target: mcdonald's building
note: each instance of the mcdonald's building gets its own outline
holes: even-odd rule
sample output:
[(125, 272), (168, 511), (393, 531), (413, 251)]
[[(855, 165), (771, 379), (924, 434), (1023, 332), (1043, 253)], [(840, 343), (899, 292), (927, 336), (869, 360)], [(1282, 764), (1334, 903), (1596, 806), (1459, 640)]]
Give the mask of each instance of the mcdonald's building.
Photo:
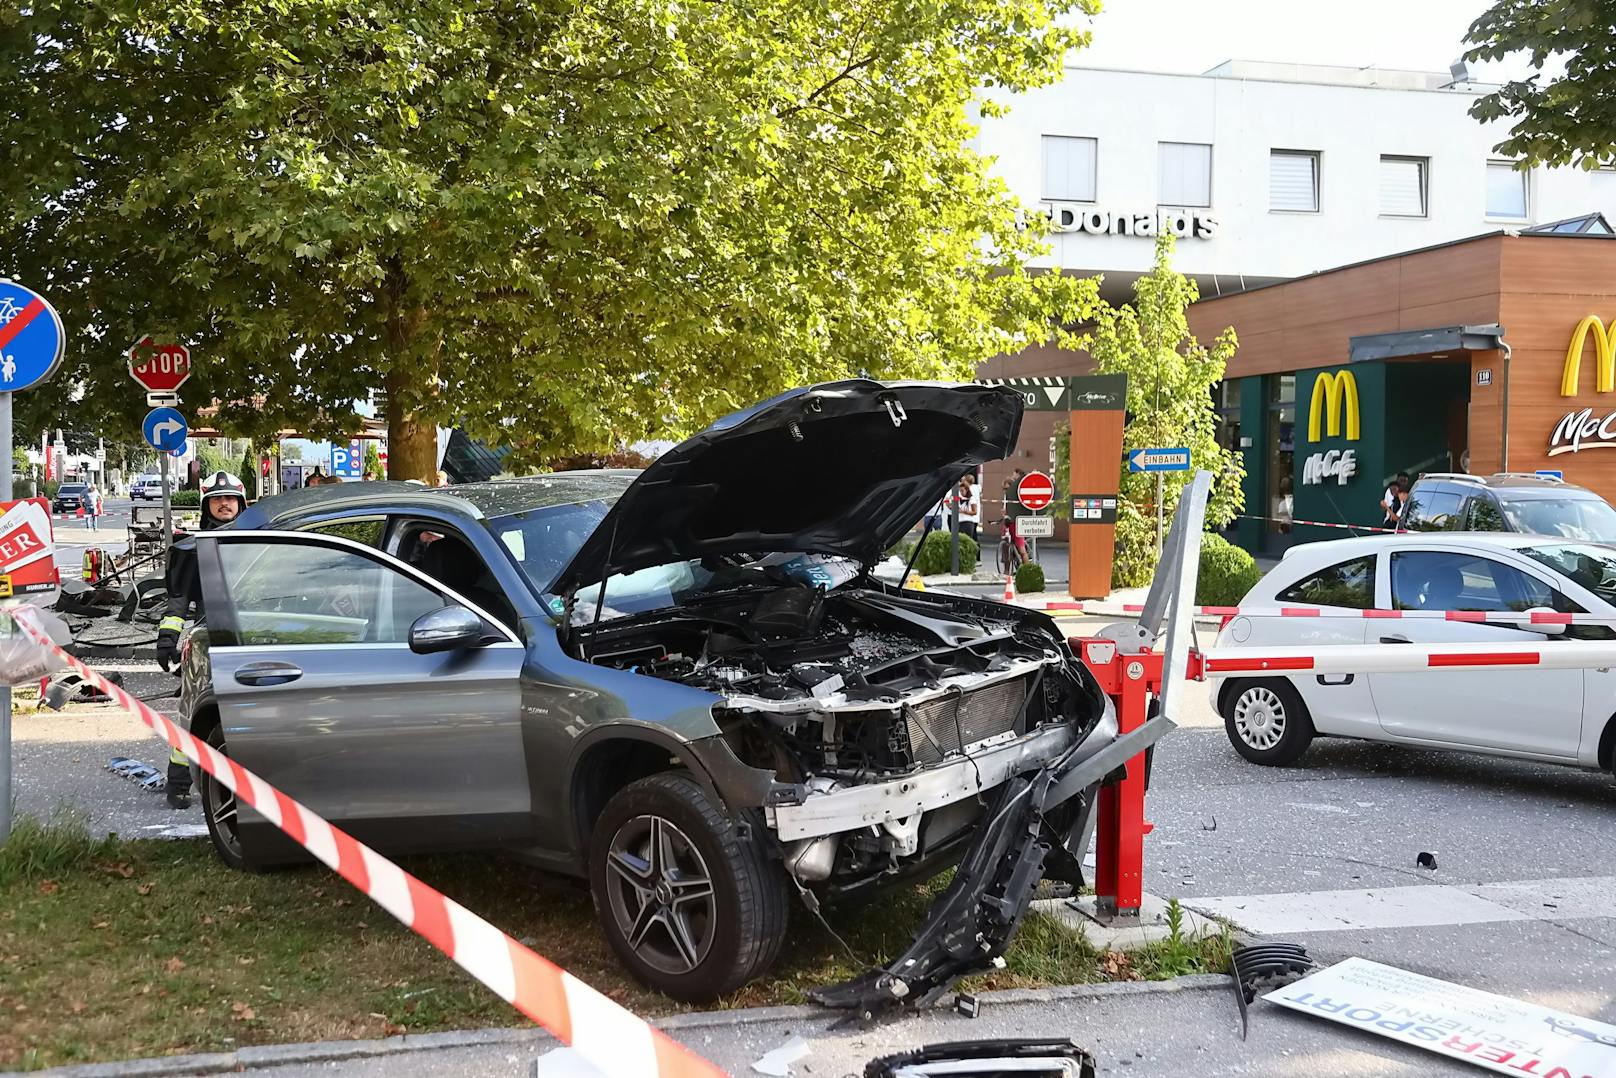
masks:
[(1600, 218), (1593, 231), (1497, 232), (1380, 258), (1198, 302), (1190, 310), (1191, 331), (1204, 341), (1233, 325), (1240, 344), (1218, 391), (1221, 441), (1244, 460), (1247, 515), (1230, 529), (1230, 538), (1254, 552), (1275, 553), (1294, 543), (1343, 535), (1304, 521), (1375, 526), (1381, 522), (1380, 498), (1396, 473), (1553, 471), (1616, 502), (1616, 238)]

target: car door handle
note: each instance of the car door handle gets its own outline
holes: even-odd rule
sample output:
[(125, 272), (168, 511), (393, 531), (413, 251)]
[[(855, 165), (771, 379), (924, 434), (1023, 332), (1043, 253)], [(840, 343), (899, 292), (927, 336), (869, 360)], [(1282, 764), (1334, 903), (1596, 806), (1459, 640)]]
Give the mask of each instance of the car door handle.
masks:
[(1408, 638), (1401, 635), (1389, 635), (1379, 637), (1379, 642), (1385, 644), (1410, 644), (1413, 642)]
[(235, 672), (234, 677), (238, 683), (251, 686), (270, 686), (288, 683), (299, 679), (303, 673), (300, 668), (290, 663), (274, 661), (265, 661), (246, 664)]

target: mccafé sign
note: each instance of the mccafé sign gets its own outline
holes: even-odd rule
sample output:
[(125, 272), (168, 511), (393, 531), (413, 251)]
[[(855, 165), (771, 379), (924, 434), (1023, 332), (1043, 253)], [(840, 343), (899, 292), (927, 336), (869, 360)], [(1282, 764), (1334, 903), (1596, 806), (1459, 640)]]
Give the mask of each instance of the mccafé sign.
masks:
[[(1345, 416), (1345, 438), (1350, 441), (1359, 440), (1361, 432), (1360, 402), (1355, 377), (1350, 370), (1319, 373), (1313, 384), (1309, 409), (1308, 440), (1315, 443), (1320, 442), (1327, 431), (1329, 437), (1341, 437)], [(1355, 449), (1332, 450), (1310, 454), (1303, 462), (1302, 485), (1318, 485), (1333, 477), (1342, 486), (1356, 474)]]
[[(1583, 353), (1590, 337), (1594, 346), (1595, 364), (1595, 392), (1607, 393), (1616, 390), (1616, 334), (1616, 322), (1609, 332), (1598, 316), (1590, 315), (1579, 323), (1572, 334), (1563, 366), (1560, 392), (1563, 397), (1574, 397), (1578, 394)], [(1566, 413), (1555, 427), (1550, 439), (1548, 456), (1577, 452), (1590, 448), (1616, 448), (1616, 410), (1599, 416), (1590, 407)]]

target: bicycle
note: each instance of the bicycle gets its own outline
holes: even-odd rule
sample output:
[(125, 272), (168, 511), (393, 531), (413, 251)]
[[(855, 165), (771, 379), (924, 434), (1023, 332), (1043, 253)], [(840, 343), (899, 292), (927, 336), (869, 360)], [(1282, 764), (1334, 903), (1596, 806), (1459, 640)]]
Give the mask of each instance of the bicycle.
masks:
[(1017, 544), (1015, 538), (1012, 518), (1002, 518), (993, 522), (999, 525), (1000, 533), (996, 555), (996, 571), (998, 575), (1013, 575), (1027, 559)]

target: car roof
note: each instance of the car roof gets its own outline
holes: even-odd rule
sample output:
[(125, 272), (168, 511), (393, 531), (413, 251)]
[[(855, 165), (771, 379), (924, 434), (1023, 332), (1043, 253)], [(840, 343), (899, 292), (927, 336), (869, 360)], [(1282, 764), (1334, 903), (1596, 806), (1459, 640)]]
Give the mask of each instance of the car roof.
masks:
[(1569, 494), (1576, 497), (1600, 498), (1596, 493), (1583, 486), (1533, 475), (1503, 473), (1491, 475), (1473, 475), (1454, 473), (1440, 473), (1416, 479), (1411, 489), (1417, 489), (1423, 486), (1441, 486), (1459, 490), (1481, 488), (1502, 492), (1506, 491), (1513, 496), (1536, 497), (1551, 497)]
[(618, 497), (639, 472), (625, 469), (595, 470), (548, 473), (534, 476), (431, 488), (408, 482), (387, 481), (328, 484), (288, 492), (254, 503), (239, 519), (241, 528), (266, 528), (287, 527), (310, 516), (328, 516), (335, 513), (389, 512), (413, 507), (476, 520), (550, 507)]
[(1424, 531), (1386, 535), (1382, 534), (1334, 540), (1324, 540), (1300, 544), (1287, 549), (1283, 562), (1301, 564), (1295, 559), (1303, 559), (1310, 563), (1327, 565), (1387, 550), (1394, 550), (1432, 546), (1470, 548), (1480, 551), (1514, 550), (1547, 544), (1608, 545), (1556, 536), (1511, 532), (1487, 532)]

